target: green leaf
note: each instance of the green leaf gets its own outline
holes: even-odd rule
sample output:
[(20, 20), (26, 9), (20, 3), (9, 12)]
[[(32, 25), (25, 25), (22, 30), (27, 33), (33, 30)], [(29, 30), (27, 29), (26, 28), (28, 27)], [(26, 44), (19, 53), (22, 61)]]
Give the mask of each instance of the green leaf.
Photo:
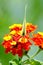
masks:
[(41, 51), (38, 55), (34, 57), (34, 59), (40, 61), (38, 62), (43, 62), (43, 51)]
[(8, 64), (13, 65), (19, 65), (14, 61), (10, 61), (10, 63)]
[(32, 57), (36, 52), (37, 54), (37, 52), (39, 48), (37, 46), (33, 45), (32, 45), (28, 53), (29, 57)]
[(30, 62), (28, 58), (24, 63), (29, 64), (30, 64)]
[(41, 65), (41, 63), (37, 61), (36, 61), (33, 59), (29, 59), (25, 60), (24, 62), (21, 62), (25, 65), (25, 64), (28, 65), (28, 64), (31, 65)]
[(22, 62), (28, 59), (26, 55), (24, 55), (21, 60), (21, 62)]
[(37, 61), (33, 60), (32, 62), (31, 60), (31, 65), (41, 65), (41, 63)]
[(23, 56), (19, 62), (19, 64), (23, 65), (25, 60), (27, 60), (28, 59), (26, 55), (23, 55)]
[(17, 55), (16, 54), (13, 58), (13, 62), (15, 60), (19, 61), (19, 56)]

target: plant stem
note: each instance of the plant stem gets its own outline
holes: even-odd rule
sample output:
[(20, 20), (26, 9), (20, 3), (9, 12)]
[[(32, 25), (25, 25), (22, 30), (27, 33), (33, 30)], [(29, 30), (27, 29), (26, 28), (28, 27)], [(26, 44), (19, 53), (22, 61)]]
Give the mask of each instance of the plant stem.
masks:
[(24, 33), (25, 36), (26, 34), (26, 13), (27, 5), (26, 3), (25, 8), (24, 18), (23, 23), (22, 34)]
[(25, 55), (29, 58), (30, 58), (29, 55)]

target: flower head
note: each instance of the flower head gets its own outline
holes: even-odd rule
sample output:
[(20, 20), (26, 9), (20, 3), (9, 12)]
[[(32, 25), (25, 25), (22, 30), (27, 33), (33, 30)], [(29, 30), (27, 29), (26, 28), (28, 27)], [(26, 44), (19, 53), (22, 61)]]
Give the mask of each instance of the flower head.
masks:
[(6, 41), (11, 40), (13, 38), (11, 36), (7, 34), (8, 35), (5, 35), (3, 39)]
[[(3, 40), (4, 38), (4, 40), (2, 44), (3, 46), (6, 50), (5, 51), (6, 53), (10, 52), (14, 55), (19, 54), (17, 55), (21, 57), (26, 51), (27, 51), (31, 48), (29, 47), (33, 44), (30, 42), (30, 37), (27, 33), (29, 33), (35, 30), (36, 28), (37, 27), (31, 24), (27, 23), (25, 29), (26, 27), (26, 33), (27, 34), (22, 35), (23, 32), (25, 33), (25, 31), (23, 31), (22, 30), (22, 24), (15, 24), (9, 27), (10, 29), (10, 33), (4, 36)], [(23, 30), (24, 30), (24, 29), (23, 28)], [(25, 52), (24, 51), (25, 49)]]
[(37, 27), (38, 26), (31, 24), (33, 23), (26, 23), (26, 32), (29, 33), (34, 31)]
[(43, 49), (43, 32), (39, 32), (36, 34), (34, 34), (32, 39), (35, 43), (35, 45), (36, 45)]
[(24, 48), (27, 52), (30, 48), (31, 44), (32, 43), (28, 40), (30, 39), (25, 36), (22, 36), (19, 40), (18, 42), (21, 43), (23, 50)]
[(14, 24), (11, 26), (9, 26), (9, 29), (17, 31), (20, 31), (22, 28), (22, 24)]
[[(4, 47), (5, 48), (7, 49), (5, 51), (6, 53), (11, 52), (13, 55), (18, 54), (20, 56), (21, 56), (23, 55), (17, 52), (21, 51), (20, 52), (22, 53), (22, 49), (20, 44), (18, 44), (17, 39), (20, 39), (18, 37), (20, 36), (15, 35), (14, 37), (10, 35), (11, 36), (7, 35), (3, 38), (4, 40), (2, 44)], [(20, 47), (19, 48), (19, 46), (20, 46)]]

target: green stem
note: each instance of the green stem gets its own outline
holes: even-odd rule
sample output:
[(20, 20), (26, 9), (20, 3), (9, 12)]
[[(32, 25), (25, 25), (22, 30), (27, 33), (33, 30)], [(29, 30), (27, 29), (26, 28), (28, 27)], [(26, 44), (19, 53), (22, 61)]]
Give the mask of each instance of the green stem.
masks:
[(25, 11), (24, 15), (25, 13), (23, 23), (22, 34), (24, 33), (25, 36), (26, 34), (26, 15), (27, 3), (25, 6)]
[(29, 55), (25, 55), (29, 58), (28, 59), (30, 58)]

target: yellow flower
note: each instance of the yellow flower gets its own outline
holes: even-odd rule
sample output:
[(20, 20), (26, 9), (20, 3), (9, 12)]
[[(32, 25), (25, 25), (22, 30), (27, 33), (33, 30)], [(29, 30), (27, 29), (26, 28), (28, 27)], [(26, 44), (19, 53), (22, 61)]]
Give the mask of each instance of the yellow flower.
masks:
[(19, 40), (19, 42), (24, 43), (28, 42), (27, 41), (27, 38), (23, 37), (22, 36)]
[(27, 33), (34, 32), (34, 31), (37, 27), (37, 25), (33, 25), (32, 23), (26, 23), (26, 31)]
[(37, 33), (43, 36), (43, 32), (39, 32)]
[(11, 36), (10, 35), (6, 35), (6, 37), (5, 35), (3, 39), (6, 41), (11, 40)]
[(9, 25), (9, 29), (13, 29), (13, 28), (17, 27), (21, 28), (22, 26), (22, 24), (14, 24), (10, 26)]
[(9, 33), (13, 35), (17, 32), (15, 30), (14, 30)]
[(14, 30), (9, 33), (12, 35), (18, 34), (21, 35), (22, 33), (22, 31), (16, 31)]
[(14, 40), (13, 42), (12, 40), (11, 45), (16, 45), (17, 44)]

